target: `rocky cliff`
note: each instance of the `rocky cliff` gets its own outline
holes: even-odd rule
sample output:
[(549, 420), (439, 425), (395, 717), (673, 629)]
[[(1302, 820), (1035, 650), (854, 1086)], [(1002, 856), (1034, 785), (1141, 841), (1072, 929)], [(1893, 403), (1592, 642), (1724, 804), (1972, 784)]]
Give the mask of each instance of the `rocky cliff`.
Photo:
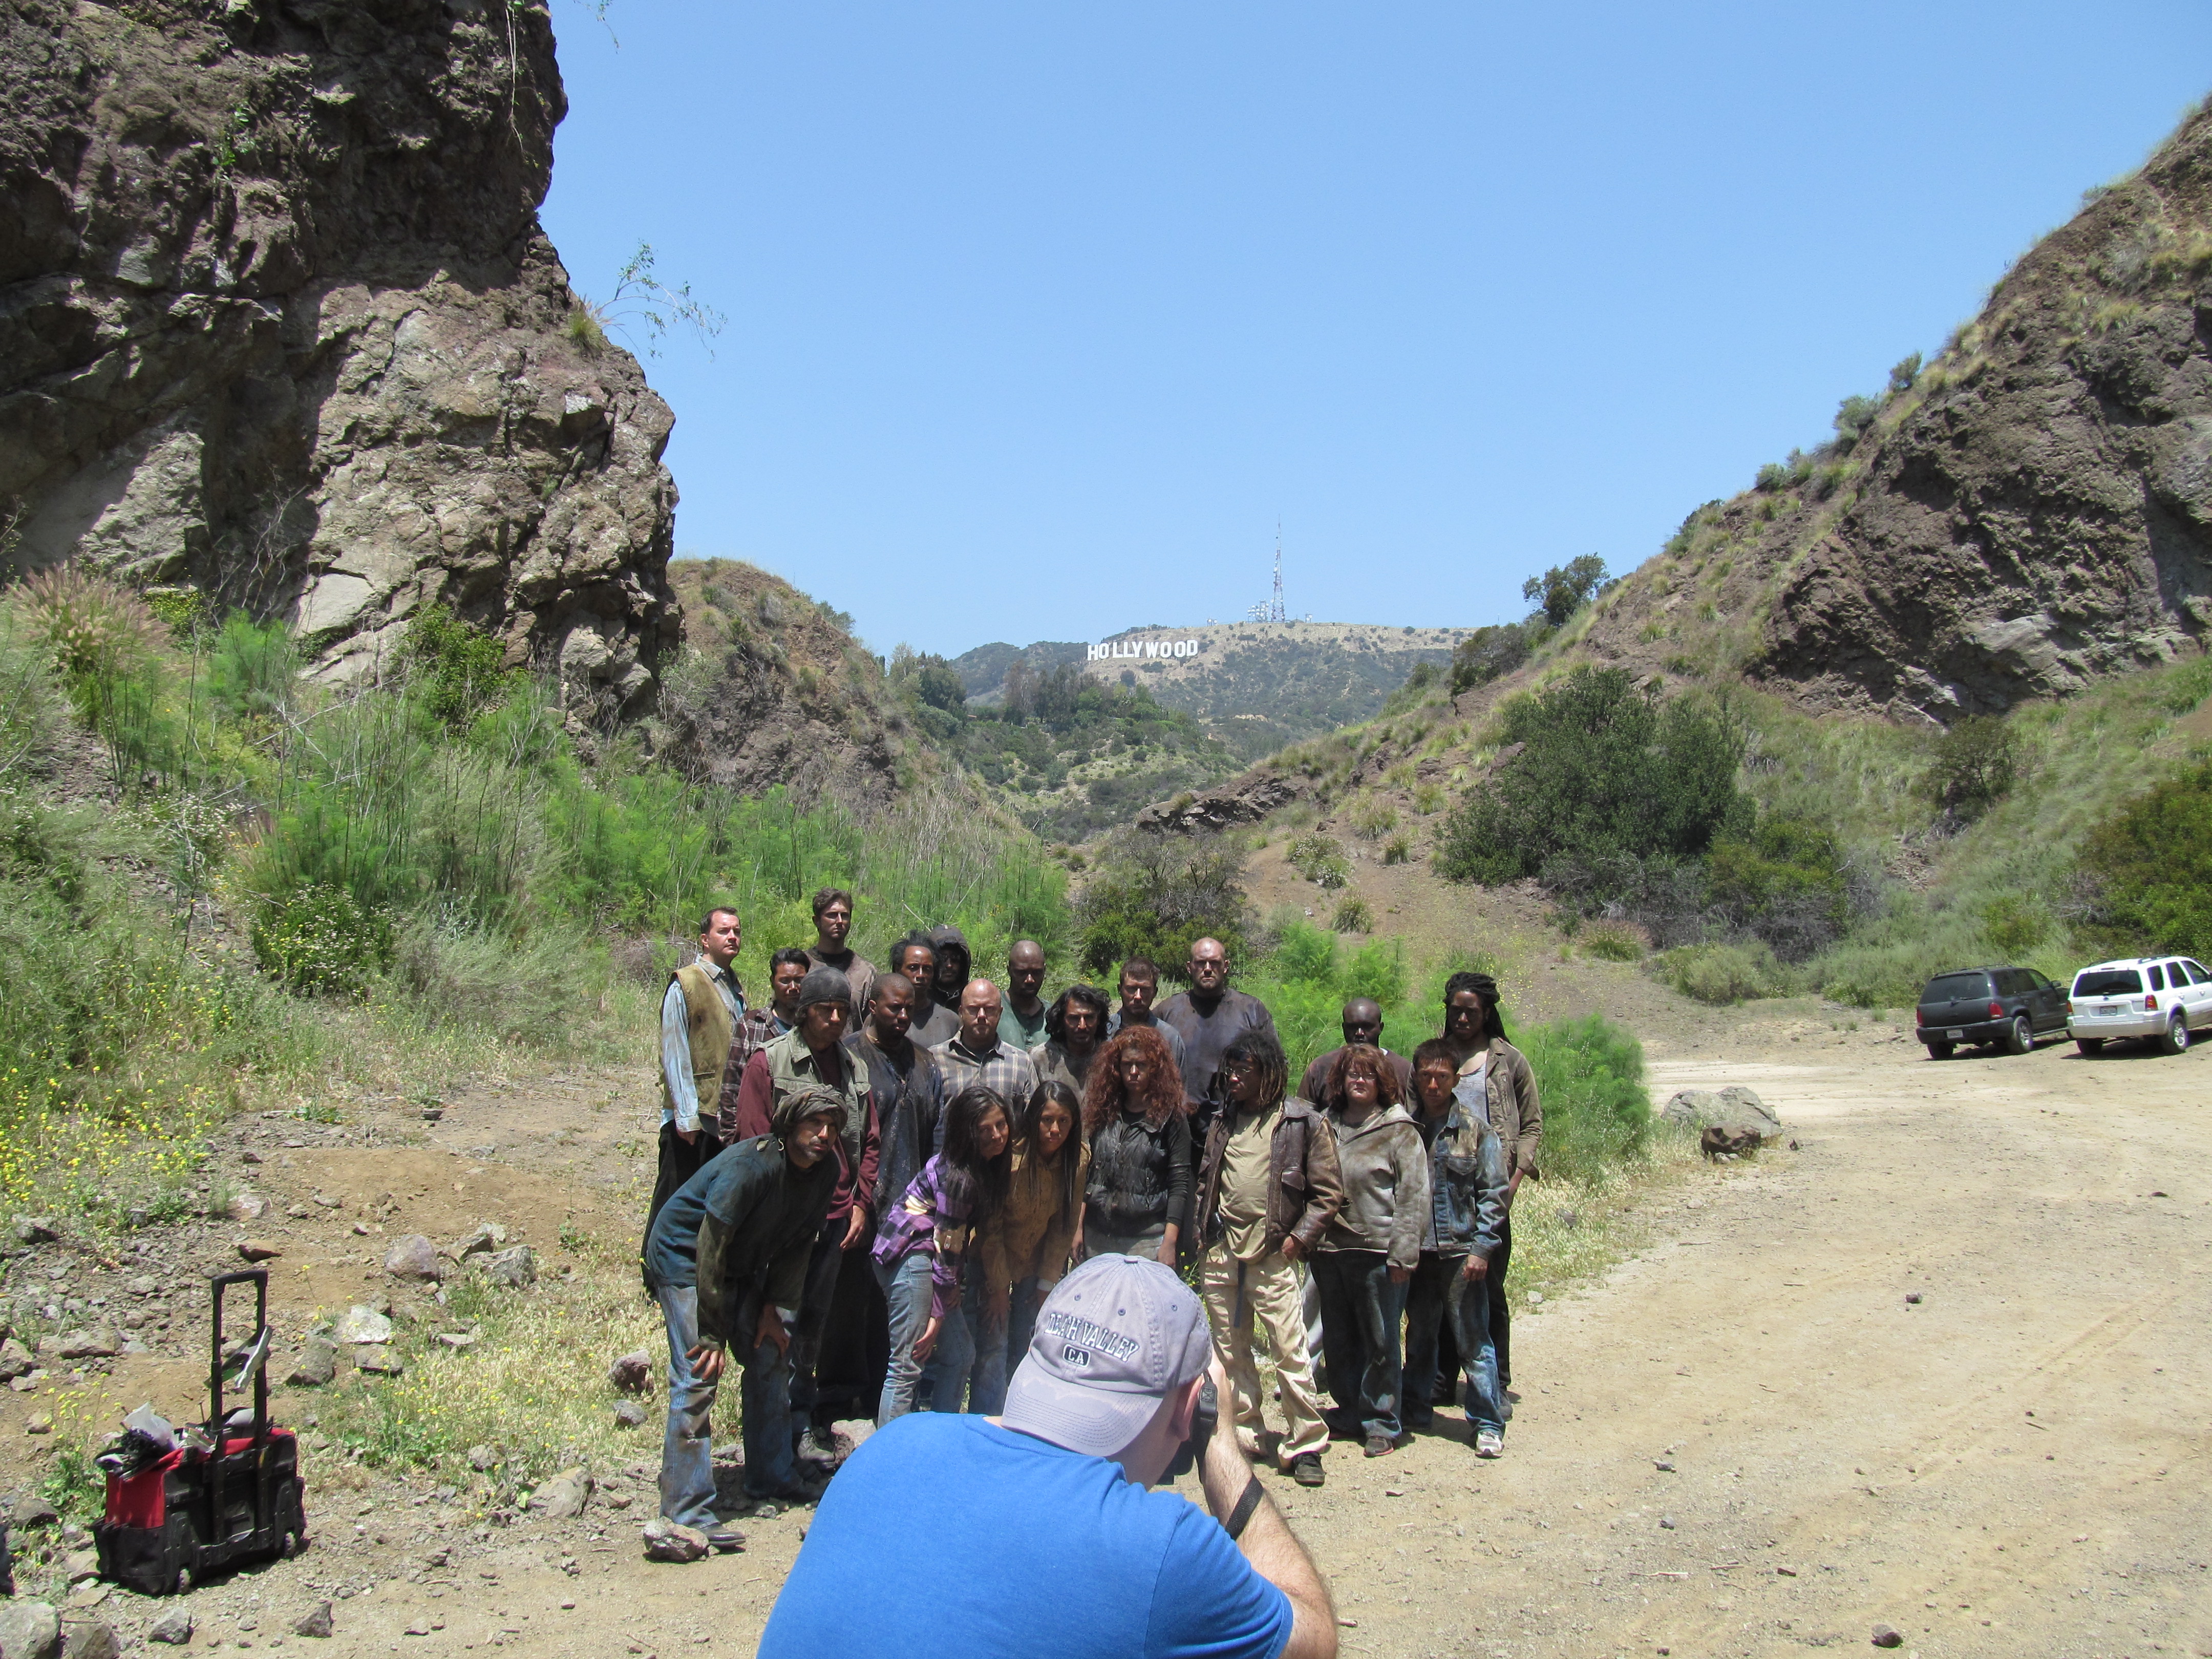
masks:
[(9, 0), (0, 12), (0, 526), (18, 569), (80, 556), (151, 589), (198, 587), (227, 604), (295, 618), (328, 675), (372, 669), (413, 607), (438, 600), (500, 635), (514, 659), (557, 670), (577, 712), (594, 720), (642, 712), (678, 620), (665, 577), (676, 490), (660, 459), (673, 416), (580, 307), (537, 219), (564, 103), (543, 0)]
[(1831, 445), (1765, 473), (1760, 488), (1693, 513), (1672, 543), (1594, 608), (1578, 647), (1598, 659), (1674, 674), (1744, 675), (1816, 708), (1855, 709), (1937, 721), (2080, 689), (2094, 679), (2201, 650), (2212, 624), (2212, 106), (2192, 115), (2140, 172), (2093, 196), (2075, 218), (2032, 248), (1996, 288), (1982, 313), (1925, 369), (1902, 364), (1887, 394), (1846, 408)]

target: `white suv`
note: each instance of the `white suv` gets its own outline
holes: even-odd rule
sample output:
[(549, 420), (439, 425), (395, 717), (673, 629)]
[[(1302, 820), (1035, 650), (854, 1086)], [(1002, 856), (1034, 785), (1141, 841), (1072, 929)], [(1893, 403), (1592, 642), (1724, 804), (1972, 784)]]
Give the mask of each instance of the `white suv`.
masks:
[(2138, 957), (2106, 962), (2082, 969), (2076, 975), (2070, 991), (2068, 1030), (2083, 1054), (2095, 1053), (2110, 1039), (2153, 1038), (2166, 1054), (2179, 1054), (2188, 1048), (2191, 1030), (2212, 1028), (2212, 975), (2193, 959), (2183, 957)]

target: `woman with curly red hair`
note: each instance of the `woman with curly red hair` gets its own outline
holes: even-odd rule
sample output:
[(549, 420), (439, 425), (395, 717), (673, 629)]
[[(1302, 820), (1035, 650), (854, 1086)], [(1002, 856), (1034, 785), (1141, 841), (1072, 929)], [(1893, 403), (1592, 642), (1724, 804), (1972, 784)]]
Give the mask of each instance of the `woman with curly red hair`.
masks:
[(1182, 1077), (1165, 1041), (1151, 1027), (1131, 1024), (1107, 1043), (1089, 1068), (1083, 1127), (1091, 1146), (1082, 1236), (1086, 1255), (1123, 1254), (1152, 1257), (1174, 1268), (1181, 1222), (1188, 1206), (1191, 1179), (1191, 1139)]

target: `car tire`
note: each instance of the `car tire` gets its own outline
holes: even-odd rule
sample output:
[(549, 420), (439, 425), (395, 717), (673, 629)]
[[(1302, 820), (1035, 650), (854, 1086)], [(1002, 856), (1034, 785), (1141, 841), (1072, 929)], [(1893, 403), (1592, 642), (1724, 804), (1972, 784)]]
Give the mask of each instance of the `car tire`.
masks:
[(2190, 1033), (2185, 1018), (2178, 1012), (2171, 1019), (2162, 1037), (2156, 1039), (2160, 1052), (2171, 1055), (2178, 1055), (2186, 1051), (2190, 1045)]
[(2077, 1048), (2082, 1055), (2093, 1055), (2100, 1052), (2105, 1046), (2106, 1039), (2083, 1038), (2075, 1038)]
[(1925, 1044), (1931, 1060), (1942, 1060), (1950, 1058), (1954, 1051), (1954, 1045), (1948, 1042), (1936, 1042)]
[(2006, 1052), (2017, 1055), (2032, 1054), (2034, 1045), (2033, 1028), (2027, 1015), (2022, 1014), (2015, 1017), (2008, 1030), (2002, 1046)]

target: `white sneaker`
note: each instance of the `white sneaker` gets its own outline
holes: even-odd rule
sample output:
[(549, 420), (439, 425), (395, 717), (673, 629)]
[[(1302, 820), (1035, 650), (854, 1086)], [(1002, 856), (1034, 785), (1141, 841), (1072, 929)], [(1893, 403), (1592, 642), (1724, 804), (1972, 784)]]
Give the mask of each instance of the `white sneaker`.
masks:
[(1502, 1455), (1503, 1447), (1502, 1435), (1498, 1430), (1486, 1427), (1478, 1430), (1475, 1443), (1475, 1452), (1480, 1458), (1494, 1459)]

